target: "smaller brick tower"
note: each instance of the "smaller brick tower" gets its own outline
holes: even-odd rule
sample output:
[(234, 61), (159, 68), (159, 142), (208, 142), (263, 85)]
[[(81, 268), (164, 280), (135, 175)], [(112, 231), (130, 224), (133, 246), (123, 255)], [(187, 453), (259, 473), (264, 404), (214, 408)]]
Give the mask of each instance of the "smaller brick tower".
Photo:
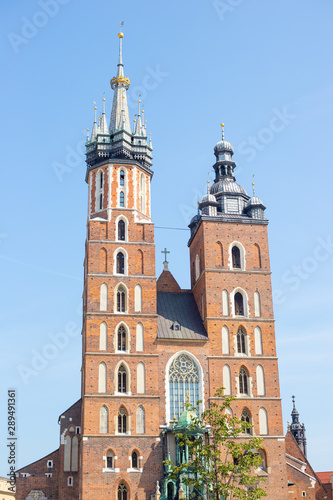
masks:
[(222, 123), (222, 140), (215, 145), (214, 152), (216, 157), (214, 182), (199, 206), (202, 213), (191, 220), (190, 254), (192, 291), (209, 339), (208, 350), (208, 401), (213, 397), (218, 387), (225, 386), (225, 394), (237, 397), (231, 409), (243, 419), (252, 423), (254, 435), (264, 437), (263, 468), (262, 474), (268, 476), (265, 488), (270, 499), (286, 499), (286, 467), (284, 453), (284, 441), (275, 340), (267, 228), (268, 221), (264, 214), (265, 207), (260, 199), (253, 192), (253, 197), (248, 196), (244, 188), (235, 182), (234, 171), (236, 166), (232, 159), (233, 151), (231, 144), (224, 139), (224, 127)]

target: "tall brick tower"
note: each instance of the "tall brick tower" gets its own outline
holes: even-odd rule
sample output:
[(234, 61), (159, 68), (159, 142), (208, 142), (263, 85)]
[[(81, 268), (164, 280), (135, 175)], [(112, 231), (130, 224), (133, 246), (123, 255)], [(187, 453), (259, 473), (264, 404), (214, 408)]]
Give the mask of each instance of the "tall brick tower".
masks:
[(237, 397), (231, 409), (243, 419), (253, 424), (253, 435), (264, 437), (263, 470), (262, 474), (267, 476), (266, 488), (270, 499), (281, 499), (286, 497), (286, 477), (283, 429), (275, 339), (267, 228), (268, 221), (264, 215), (265, 208), (261, 200), (256, 197), (253, 188), (253, 197), (248, 196), (245, 190), (235, 182), (234, 171), (236, 164), (232, 161), (233, 149), (230, 143), (224, 139), (224, 126), (222, 123), (222, 140), (215, 145), (214, 152), (216, 157), (214, 182), (199, 206), (202, 213), (193, 218), (190, 225), (191, 236), (189, 241), (192, 291), (209, 339), (208, 350), (208, 374), (209, 380), (208, 399), (214, 396), (215, 390), (221, 386), (225, 387), (225, 394)]
[[(158, 362), (155, 343), (157, 327), (154, 232), (150, 210), (151, 153), (152, 149), (139, 103), (139, 108), (133, 132), (130, 125), (126, 93), (131, 81), (124, 76), (122, 57), (122, 33), (119, 33), (120, 50), (117, 76), (110, 81), (114, 94), (110, 125), (107, 126), (104, 107), (98, 126), (96, 117), (91, 136), (87, 142), (87, 181), (89, 188), (89, 201), (85, 263), (82, 386), (82, 422), (80, 499), (84, 500), (94, 498), (115, 498), (116, 491), (120, 500), (126, 500), (135, 490), (138, 498), (145, 498), (141, 492), (150, 488), (142, 475), (143, 464), (152, 459), (152, 451), (159, 431)], [(157, 480), (161, 472), (161, 463), (156, 468)]]

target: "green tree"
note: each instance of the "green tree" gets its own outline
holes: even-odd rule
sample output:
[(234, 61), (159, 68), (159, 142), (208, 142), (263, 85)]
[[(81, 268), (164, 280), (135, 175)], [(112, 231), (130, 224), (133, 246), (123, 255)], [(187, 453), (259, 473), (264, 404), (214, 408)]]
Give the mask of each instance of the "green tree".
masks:
[(230, 500), (235, 499), (256, 500), (268, 495), (259, 485), (263, 478), (256, 475), (255, 470), (262, 462), (259, 452), (263, 439), (250, 436), (250, 430), (253, 426), (249, 423), (226, 412), (235, 398), (223, 396), (223, 388), (219, 388), (215, 394), (216, 400), (211, 402), (209, 408), (200, 415), (198, 409), (187, 403), (185, 412), (187, 413), (185, 420), (191, 423), (185, 427), (180, 429), (175, 426), (175, 438), (180, 450), (181, 463), (175, 464), (169, 460), (165, 461), (170, 473), (169, 478), (176, 480), (181, 478), (182, 483), (190, 487), (192, 497), (219, 500), (226, 499)]

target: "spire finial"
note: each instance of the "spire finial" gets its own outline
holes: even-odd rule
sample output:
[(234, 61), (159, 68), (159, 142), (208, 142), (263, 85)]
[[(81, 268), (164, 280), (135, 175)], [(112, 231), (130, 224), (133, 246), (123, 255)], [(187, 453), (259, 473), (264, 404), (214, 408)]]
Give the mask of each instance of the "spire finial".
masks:
[(210, 182), (208, 178), (207, 183), (207, 194), (211, 193), (210, 192)]
[(221, 123), (222, 135), (222, 140), (224, 140), (224, 123)]
[(295, 397), (293, 394), (292, 399), (293, 405), (293, 409), (295, 409)]

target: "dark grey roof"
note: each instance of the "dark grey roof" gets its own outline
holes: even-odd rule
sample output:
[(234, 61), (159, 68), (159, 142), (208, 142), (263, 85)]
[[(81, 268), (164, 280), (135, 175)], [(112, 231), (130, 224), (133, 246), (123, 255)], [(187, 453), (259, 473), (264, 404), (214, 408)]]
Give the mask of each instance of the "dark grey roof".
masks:
[[(157, 292), (157, 312), (158, 316), (157, 329), (157, 338), (174, 339), (197, 340), (208, 340), (207, 334), (202, 322), (202, 320), (192, 293), (188, 292), (177, 293), (163, 292)], [(179, 330), (175, 329), (174, 322), (178, 322), (180, 326)]]

